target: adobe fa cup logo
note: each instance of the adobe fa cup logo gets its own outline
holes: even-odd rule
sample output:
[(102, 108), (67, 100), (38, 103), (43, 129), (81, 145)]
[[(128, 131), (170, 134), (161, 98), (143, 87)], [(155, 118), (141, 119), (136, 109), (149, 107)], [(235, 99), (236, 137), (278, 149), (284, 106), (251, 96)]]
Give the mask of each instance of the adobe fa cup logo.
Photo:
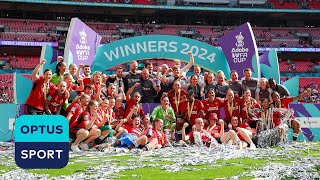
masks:
[(86, 44), (87, 42), (87, 37), (86, 39), (87, 35), (84, 29), (83, 30), (79, 32), (80, 38), (80, 40), (79, 40), (81, 44)]
[(244, 38), (241, 32), (240, 33), (240, 34), (235, 36), (236, 40), (237, 40), (236, 44), (237, 48), (243, 48), (244, 44), (244, 40), (243, 42)]

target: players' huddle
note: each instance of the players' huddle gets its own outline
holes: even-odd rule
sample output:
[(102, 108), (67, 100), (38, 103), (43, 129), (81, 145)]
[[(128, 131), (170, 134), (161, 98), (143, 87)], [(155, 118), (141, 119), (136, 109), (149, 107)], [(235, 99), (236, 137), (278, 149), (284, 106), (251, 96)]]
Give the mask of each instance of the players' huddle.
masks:
[[(244, 78), (238, 81), (238, 72), (232, 71), (230, 75), (231, 79), (227, 81), (223, 71), (218, 71), (216, 75), (211, 72), (206, 72), (202, 74), (199, 66), (194, 65), (194, 60), (191, 52), (189, 52), (190, 61), (185, 67), (181, 67), (181, 62), (176, 59), (171, 69), (165, 63), (154, 72), (152, 63), (147, 61), (143, 69), (138, 72), (138, 63), (134, 61), (130, 62), (130, 70), (126, 74), (121, 67), (117, 67), (115, 75), (108, 76), (100, 72), (91, 73), (90, 65), (80, 65), (70, 64), (68, 68), (62, 57), (59, 56), (54, 75), (51, 69), (44, 70), (43, 75), (38, 75), (40, 67), (47, 62), (43, 59), (32, 73), (34, 83), (26, 103), (26, 114), (36, 115), (41, 114), (59, 114), (65, 116), (69, 122), (69, 133), (71, 149), (75, 152), (85, 151), (91, 148), (119, 147), (130, 148), (139, 148), (146, 150), (161, 148), (171, 146), (172, 142), (186, 141), (199, 146), (210, 146), (217, 143), (232, 145), (240, 148), (245, 147), (256, 149), (256, 142), (252, 139), (263, 131), (276, 128), (280, 131), (286, 124), (293, 129), (293, 140), (297, 140), (300, 130), (300, 124), (289, 111), (289, 103), (309, 95), (310, 89), (296, 97), (291, 97), (287, 89), (283, 86), (276, 83), (274, 79), (256, 79), (251, 77), (251, 69), (247, 68), (243, 70)], [(151, 115), (145, 113), (141, 103), (161, 103), (152, 110)], [(193, 65), (194, 73), (189, 78), (186, 74)], [(219, 111), (223, 107), (224, 111)], [(222, 117), (221, 112), (225, 113)]]

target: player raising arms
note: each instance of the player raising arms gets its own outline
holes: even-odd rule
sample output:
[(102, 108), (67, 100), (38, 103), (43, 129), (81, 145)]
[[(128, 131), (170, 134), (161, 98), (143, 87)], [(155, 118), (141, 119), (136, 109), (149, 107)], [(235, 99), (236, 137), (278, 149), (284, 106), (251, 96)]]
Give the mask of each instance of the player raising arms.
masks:
[(33, 71), (32, 74), (33, 81), (34, 83), (30, 93), (26, 101), (26, 113), (30, 115), (40, 115), (45, 113), (45, 101), (47, 101), (47, 97), (49, 92), (53, 91), (55, 88), (55, 86), (50, 80), (52, 76), (52, 72), (50, 69), (46, 69), (43, 76), (39, 76), (38, 74), (39, 70), (46, 62), (47, 61), (43, 59), (36, 67)]

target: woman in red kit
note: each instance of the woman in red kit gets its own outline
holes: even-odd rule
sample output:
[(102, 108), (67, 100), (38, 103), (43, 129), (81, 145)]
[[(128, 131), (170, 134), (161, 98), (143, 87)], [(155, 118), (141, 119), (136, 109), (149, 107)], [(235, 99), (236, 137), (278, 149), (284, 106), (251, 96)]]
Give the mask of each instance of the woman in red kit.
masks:
[(185, 101), (186, 97), (186, 91), (182, 89), (181, 88), (181, 84), (179, 80), (175, 80), (173, 84), (173, 89), (168, 92), (168, 95), (170, 103), (176, 115), (178, 115), (179, 107), (179, 105)]
[(219, 120), (220, 118), (220, 108), (222, 107), (223, 103), (224, 100), (218, 97), (215, 97), (215, 93), (214, 89), (209, 89), (207, 95), (208, 98), (201, 101), (203, 103), (204, 107), (205, 115), (206, 113), (205, 119), (207, 119), (209, 118), (209, 114), (214, 113), (216, 113)]
[[(137, 93), (134, 93), (133, 98), (130, 98), (130, 94), (128, 92), (127, 94), (127, 98), (125, 112), (125, 116), (127, 116), (134, 107), (137, 107), (138, 108), (137, 113), (140, 117), (144, 117), (145, 115), (143, 110), (142, 105), (140, 105), (141, 96), (139, 92), (135, 92)], [(132, 120), (129, 120), (129, 122), (126, 122), (130, 124), (131, 123), (130, 121)], [(140, 83), (136, 83), (135, 86), (138, 84)]]
[(257, 116), (261, 121), (258, 126), (259, 128), (260, 126), (259, 131), (263, 131), (263, 130), (275, 128), (281, 124), (281, 117), (285, 116), (278, 111), (272, 111), (270, 107), (270, 100), (267, 98), (262, 100), (262, 107), (261, 112), (259, 112), (258, 111)]
[[(186, 129), (189, 125), (188, 123), (184, 123), (182, 130), (182, 140), (185, 141), (189, 140), (194, 144), (199, 145), (197, 146), (202, 146), (202, 143), (207, 146), (210, 145), (211, 141), (211, 137), (212, 139), (213, 137), (209, 132), (204, 129), (204, 125), (203, 120), (202, 118), (196, 118), (195, 121), (195, 127), (194, 131), (192, 131), (187, 134), (186, 133)], [(197, 135), (201, 136), (199, 138), (201, 139), (198, 139)]]
[(241, 102), (240, 105), (240, 116), (242, 120), (242, 122), (245, 122), (249, 124), (251, 128), (256, 128), (256, 123), (257, 123), (256, 119), (253, 114), (253, 109), (258, 108), (260, 108), (260, 106), (258, 102), (253, 98), (251, 96), (251, 91), (248, 89), (246, 89), (243, 93), (243, 97)]
[[(190, 130), (191, 128), (195, 123), (195, 119), (199, 117), (203, 117), (204, 115), (204, 107), (201, 101), (194, 98), (194, 92), (192, 91), (188, 91), (186, 96), (187, 100), (186, 102), (182, 103), (181, 107), (181, 111), (183, 119), (187, 121), (190, 125), (189, 129), (187, 127), (187, 131)], [(179, 129), (177, 127), (177, 130), (181, 130)], [(180, 124), (179, 122), (177, 125)]]
[[(309, 88), (307, 91), (295, 97), (288, 97), (280, 98), (279, 92), (275, 91), (272, 94), (273, 104), (272, 104), (274, 108), (282, 108), (289, 109), (289, 104), (296, 100), (301, 99), (309, 94), (310, 94), (311, 90)], [(293, 115), (289, 118), (288, 126), (289, 125), (293, 130), (293, 141), (296, 141), (299, 135), (300, 131), (300, 125), (299, 121), (297, 121)]]
[(230, 89), (227, 92), (225, 101), (224, 102), (225, 117), (224, 120), (226, 125), (230, 123), (231, 122), (231, 118), (232, 116), (236, 116), (236, 117), (240, 118), (240, 107), (241, 99), (239, 98), (235, 98), (234, 91)]
[[(234, 130), (237, 134), (240, 140), (243, 141), (247, 142), (250, 146), (250, 149), (256, 149), (256, 147), (252, 140), (253, 133), (250, 127), (246, 122), (242, 123), (237, 119), (239, 118), (234, 116), (231, 118), (231, 122), (228, 126), (229, 130)], [(240, 146), (241, 148), (241, 145)]]
[(102, 83), (101, 84), (102, 76), (101, 78), (102, 73), (100, 72), (95, 71), (92, 76), (90, 84), (93, 86), (93, 93), (95, 96), (98, 92)]
[(70, 73), (66, 73), (63, 75), (63, 79), (67, 84), (67, 89), (69, 92), (72, 91), (83, 91), (84, 89), (84, 87), (82, 79), (78, 79), (77, 81), (79, 84), (78, 86), (74, 84), (73, 85), (72, 79), (73, 81), (72, 75)]
[(86, 94), (82, 94), (79, 100), (79, 101), (73, 103), (67, 107), (66, 112), (66, 117), (68, 120), (70, 125), (75, 121), (77, 120), (79, 116), (86, 108), (90, 100), (90, 96)]
[(66, 82), (62, 81), (57, 84), (58, 88), (52, 91), (48, 94), (47, 100), (45, 104), (45, 109), (46, 113), (50, 115), (53, 114), (60, 114), (61, 109), (63, 104), (65, 103), (69, 96), (69, 92), (66, 90), (67, 86)]
[(46, 63), (46, 60), (42, 59), (44, 60), (41, 60), (40, 64), (36, 66), (32, 73), (33, 82), (34, 82), (33, 86), (29, 95), (26, 101), (26, 113), (30, 115), (40, 115), (45, 113), (45, 102), (47, 101), (47, 97), (48, 93), (49, 93), (55, 89), (55, 85), (54, 84), (50, 82), (50, 80), (52, 76), (52, 72), (50, 69), (46, 69), (43, 76), (39, 76), (38, 74), (40, 67)]
[(225, 124), (223, 120), (219, 120), (216, 113), (211, 113), (208, 115), (208, 119), (210, 123), (208, 127), (205, 128), (218, 142), (222, 144), (226, 144), (229, 140), (232, 140), (232, 143), (236, 145), (237, 145), (241, 142), (240, 141), (237, 135), (234, 130), (230, 130), (227, 132), (224, 131), (224, 124)]
[[(100, 129), (96, 128), (94, 128), (94, 125), (95, 121), (99, 121), (98, 106), (98, 102), (96, 101), (90, 101), (86, 110), (86, 111), (82, 112), (77, 120), (73, 122), (71, 126), (70, 125), (69, 137), (72, 139), (76, 139), (74, 143), (71, 145), (71, 149), (75, 152), (79, 152), (80, 151), (79, 147), (79, 143), (82, 150), (87, 150), (89, 149), (88, 144), (89, 143), (97, 138), (101, 135), (101, 133)], [(82, 143), (80, 143), (84, 140), (86, 140)]]
[(157, 118), (153, 120), (153, 126), (152, 133), (151, 137), (149, 137), (150, 142), (145, 146), (147, 150), (148, 149), (154, 149), (164, 147), (169, 143), (167, 138), (164, 132), (163, 131), (163, 120)]

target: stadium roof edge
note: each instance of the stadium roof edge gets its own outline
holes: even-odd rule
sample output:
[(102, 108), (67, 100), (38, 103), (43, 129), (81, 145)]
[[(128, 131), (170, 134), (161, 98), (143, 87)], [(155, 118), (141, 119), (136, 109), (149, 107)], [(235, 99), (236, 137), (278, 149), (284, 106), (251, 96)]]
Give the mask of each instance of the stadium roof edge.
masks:
[(149, 5), (129, 4), (125, 4), (103, 3), (81, 2), (62, 1), (52, 0), (0, 0), (0, 1), (5, 2), (11, 2), (28, 3), (49, 4), (63, 5), (84, 6), (95, 6), (114, 7), (131, 8), (144, 9), (152, 9), (173, 10), (180, 10), (201, 11), (219, 11), (224, 12), (222, 11), (235, 12), (255, 12), (286, 13), (320, 13), (320, 10), (316, 10), (296, 9), (277, 9), (255, 8), (235, 8), (213, 7), (208, 7), (186, 6), (176, 6), (154, 5)]

